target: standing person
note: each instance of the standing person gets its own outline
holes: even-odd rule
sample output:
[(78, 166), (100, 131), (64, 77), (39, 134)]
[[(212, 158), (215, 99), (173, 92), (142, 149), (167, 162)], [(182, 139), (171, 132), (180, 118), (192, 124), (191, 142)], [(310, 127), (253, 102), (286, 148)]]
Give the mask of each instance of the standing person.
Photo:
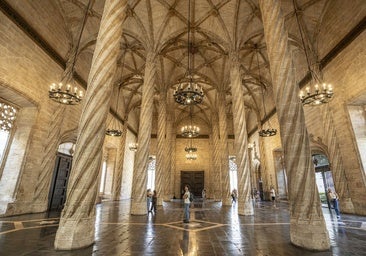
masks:
[(330, 201), (333, 206), (337, 216), (337, 219), (340, 219), (339, 201), (339, 198), (337, 193), (330, 188), (328, 188), (327, 193), (328, 200)]
[(190, 215), (189, 209), (190, 207), (190, 192), (188, 187), (187, 184), (184, 188), (184, 192), (185, 191), (183, 196), (184, 204), (184, 217), (183, 222), (185, 223), (189, 223)]
[(147, 211), (150, 212), (151, 212), (150, 207), (151, 207), (152, 197), (151, 189), (147, 189)]
[(237, 190), (235, 189), (233, 189), (231, 194), (232, 198), (232, 202), (235, 203), (237, 199), (238, 193), (237, 195)]
[(155, 189), (153, 192), (152, 199), (152, 203), (150, 212), (154, 211), (155, 215), (156, 214), (157, 206), (156, 208), (157, 204), (157, 193)]
[(270, 193), (272, 203), (273, 201), (274, 206), (276, 206), (275, 199), (276, 201), (276, 192), (273, 186), (271, 186)]
[(206, 191), (204, 188), (202, 191), (202, 198), (204, 202), (206, 198)]

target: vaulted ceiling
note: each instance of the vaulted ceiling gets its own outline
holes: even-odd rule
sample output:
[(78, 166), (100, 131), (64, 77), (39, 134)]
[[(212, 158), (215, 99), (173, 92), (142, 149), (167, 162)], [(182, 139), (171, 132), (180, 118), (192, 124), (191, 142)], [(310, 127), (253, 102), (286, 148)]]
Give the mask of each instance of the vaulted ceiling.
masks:
[[(217, 110), (217, 93), (226, 94), (228, 119), (232, 116), (228, 53), (232, 51), (239, 52), (241, 65), (242, 83), (247, 114), (247, 131), (253, 130), (261, 119), (275, 108), (272, 93), (272, 88), (260, 9), (256, 0), (133, 0), (128, 2), (127, 14), (123, 27), (123, 35), (121, 39), (121, 53), (118, 60), (118, 67), (115, 77), (116, 89), (120, 89), (120, 93), (116, 93), (110, 105), (122, 119), (129, 114), (129, 120), (138, 120), (141, 92), (144, 76), (145, 59), (148, 52), (154, 52), (158, 55), (157, 76), (155, 81), (156, 95), (167, 90), (170, 108), (175, 110), (175, 122), (177, 129), (187, 120), (189, 109), (176, 103), (172, 99), (173, 90), (179, 81), (186, 76), (188, 63), (188, 37), (191, 41), (192, 71), (195, 79), (203, 88), (205, 95), (203, 103), (194, 107), (194, 120), (201, 125), (203, 133), (209, 134), (211, 127), (211, 113)], [(76, 72), (85, 82), (87, 79), (104, 4), (104, 0), (50, 0), (34, 1), (11, 0), (6, 1), (39, 35), (66, 63), (73, 45), (77, 44), (86, 10), (87, 16), (81, 38), (76, 64)], [(280, 0), (289, 34), (289, 39), (296, 54), (294, 61), (297, 66), (297, 75), (299, 81), (306, 75), (307, 67), (298, 25), (302, 27), (305, 42), (311, 55), (310, 61), (314, 63), (328, 52), (318, 52), (317, 37), (322, 28), (323, 20), (329, 15), (332, 0)], [(295, 6), (299, 11), (299, 23), (297, 23), (294, 10)], [(191, 35), (187, 37), (189, 20)], [(118, 109), (116, 99), (119, 94)]]

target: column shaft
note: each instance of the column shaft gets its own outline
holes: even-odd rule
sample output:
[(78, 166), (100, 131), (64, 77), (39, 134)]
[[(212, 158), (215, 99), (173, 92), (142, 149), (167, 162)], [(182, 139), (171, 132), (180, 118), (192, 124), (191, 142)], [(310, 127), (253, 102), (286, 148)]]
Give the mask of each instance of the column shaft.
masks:
[(149, 152), (151, 137), (153, 105), (154, 89), (154, 83), (156, 72), (156, 66), (154, 53), (147, 53), (145, 69), (144, 80), (142, 88), (142, 95), (139, 130), (138, 137), (138, 148), (136, 152), (134, 166), (134, 170), (132, 191), (131, 214), (138, 215), (142, 215), (147, 214), (146, 203), (147, 175), (147, 171)]
[(299, 93), (299, 89), (296, 83), (294, 68), (292, 58), (292, 54), (288, 45), (288, 37), (280, 7), (280, 2), (276, 0), (259, 0), (261, 10), (270, 67), (272, 81), (274, 89), (276, 106), (281, 132), (281, 140), (285, 155), (284, 156), (285, 164), (288, 176), (289, 189), (290, 217), (291, 221), (290, 230), (290, 238), (292, 243), (298, 246), (314, 250), (326, 250), (330, 247), (328, 234), (321, 209), (320, 199), (315, 182), (315, 172), (311, 156), (308, 134), (306, 127), (303, 109), (300, 101), (298, 97)]
[(245, 215), (253, 215), (254, 213), (253, 206), (251, 198), (249, 161), (248, 160), (248, 140), (246, 127), (243, 88), (241, 83), (240, 70), (240, 64), (238, 59), (238, 55), (233, 51), (230, 56), (231, 65), (230, 72), (230, 76), (232, 95), (234, 95), (232, 108), (233, 108), (234, 129), (235, 139), (235, 150), (237, 154), (236, 159), (238, 174), (238, 214)]
[(98, 191), (99, 172), (102, 159), (102, 150), (105, 134), (106, 118), (109, 111), (109, 103), (111, 95), (114, 70), (116, 70), (117, 58), (120, 46), (119, 44), (122, 32), (122, 23), (124, 19), (124, 11), (128, 1), (114, 0), (106, 0), (96, 45), (91, 66), (91, 69), (88, 80), (88, 87), (83, 104), (83, 109), (79, 125), (79, 131), (74, 158), (74, 161), (68, 186), (67, 196), (67, 200), (61, 216), (60, 222), (55, 241), (55, 248), (60, 249), (67, 250), (85, 247), (91, 245), (94, 241), (95, 203)]

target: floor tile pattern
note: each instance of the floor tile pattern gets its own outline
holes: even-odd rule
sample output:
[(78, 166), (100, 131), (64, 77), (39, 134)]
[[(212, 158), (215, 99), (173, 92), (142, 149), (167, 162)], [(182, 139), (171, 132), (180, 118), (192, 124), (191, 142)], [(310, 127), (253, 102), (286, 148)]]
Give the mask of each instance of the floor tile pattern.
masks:
[(197, 201), (191, 209), (191, 219), (189, 223), (183, 223), (183, 206), (180, 200), (175, 200), (171, 202), (164, 202), (163, 206), (159, 206), (156, 214), (151, 214), (140, 216), (133, 216), (129, 214), (129, 201), (111, 202), (103, 202), (97, 205), (97, 209), (95, 229), (95, 243), (87, 248), (70, 251), (55, 251), (53, 245), (59, 221), (58, 213), (36, 214), (26, 215), (4, 218), (0, 218), (0, 256), (28, 256), (57, 255), (78, 256), (91, 255), (96, 256), (165, 255), (232, 256), (240, 255), (275, 256), (312, 255), (316, 256), (341, 255), (366, 255), (366, 217), (342, 214), (342, 220), (337, 220), (333, 211), (323, 207), (331, 244), (330, 251), (318, 252), (308, 251), (294, 246), (290, 243), (289, 228), (289, 218), (288, 203), (279, 201), (275, 206), (268, 202), (254, 202), (255, 215), (251, 216), (239, 216), (235, 204), (231, 206), (222, 206), (220, 202), (206, 201)]

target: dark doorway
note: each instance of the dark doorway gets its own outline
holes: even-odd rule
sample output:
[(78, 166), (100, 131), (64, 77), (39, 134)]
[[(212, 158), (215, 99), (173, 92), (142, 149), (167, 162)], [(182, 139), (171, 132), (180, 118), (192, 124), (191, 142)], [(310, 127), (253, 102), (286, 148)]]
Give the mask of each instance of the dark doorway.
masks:
[(72, 156), (67, 155), (59, 153), (57, 155), (53, 176), (52, 183), (50, 188), (49, 199), (49, 204), (48, 211), (62, 211), (63, 207), (66, 200), (67, 185), (72, 163)]
[(197, 197), (201, 197), (202, 195), (202, 191), (204, 188), (204, 171), (181, 171), (181, 187), (183, 192), (185, 187), (183, 186), (188, 185), (190, 189), (190, 192), (193, 192), (194, 196)]

